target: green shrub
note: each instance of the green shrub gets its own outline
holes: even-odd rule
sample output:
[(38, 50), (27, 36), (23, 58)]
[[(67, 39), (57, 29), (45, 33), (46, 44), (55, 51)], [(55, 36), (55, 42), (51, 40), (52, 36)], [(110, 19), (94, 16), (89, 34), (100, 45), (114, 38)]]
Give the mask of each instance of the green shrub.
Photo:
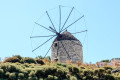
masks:
[(8, 79), (10, 72), (6, 72), (5, 75), (6, 79), (7, 77)]
[(28, 67), (31, 66), (27, 63), (24, 63), (23, 65), (24, 67)]
[(83, 71), (84, 76), (87, 76), (89, 73), (90, 72), (86, 69), (84, 70)]
[(93, 76), (93, 78), (94, 80), (98, 80), (98, 77), (97, 76)]
[(53, 80), (55, 78), (51, 75), (48, 75), (47, 80)]
[(45, 80), (43, 78), (39, 78), (39, 80)]
[(34, 77), (35, 76), (35, 72), (33, 71), (31, 71), (29, 75), (29, 77)]
[(99, 73), (103, 73), (105, 71), (104, 68), (99, 68)]
[(54, 78), (54, 80), (58, 80), (58, 77), (57, 76), (53, 76)]
[(110, 62), (110, 60), (101, 60), (101, 62)]
[(23, 57), (23, 62), (26, 63), (36, 63), (34, 59), (29, 57), (25, 57), (24, 59)]
[(79, 73), (79, 68), (75, 65), (76, 66), (72, 65), (68, 65), (67, 68), (68, 66), (69, 72), (71, 72), (73, 74)]
[(9, 66), (7, 71), (12, 72), (19, 72), (19, 68), (15, 65), (9, 65)]
[(52, 75), (48, 75), (47, 80), (58, 80), (58, 77)]
[(38, 80), (38, 78), (36, 77), (29, 77), (29, 80)]
[(51, 75), (49, 74), (54, 75), (55, 71), (56, 73), (57, 68), (53, 66), (44, 66), (45, 68), (44, 67), (45, 73), (45, 75)]
[(111, 73), (112, 68), (111, 67), (95, 68), (93, 71), (93, 68), (88, 68), (88, 66), (83, 69), (80, 67), (79, 67), (76, 65), (71, 64), (57, 63), (46, 65), (35, 64), (23, 63), (25, 64), (17, 63), (1, 63), (0, 66), (0, 80), (23, 80), (21, 79), (28, 80), (120, 80), (120, 74), (119, 72), (113, 73)]
[(79, 73), (79, 69), (75, 66), (72, 67), (72, 72), (75, 74)]
[(120, 75), (118, 76), (114, 76), (115, 78), (115, 80), (120, 80)]
[(40, 59), (36, 59), (36, 62), (39, 64), (44, 65), (44, 62)]
[(10, 73), (9, 76), (10, 79), (14, 79), (15, 80), (16, 76), (15, 73)]
[(4, 72), (19, 72), (19, 68), (15, 65), (7, 63), (3, 63), (5, 64), (1, 64), (0, 66), (1, 70), (2, 68)]
[(3, 69), (0, 69), (0, 78), (2, 78), (4, 73)]
[(16, 63), (17, 62), (21, 62), (19, 61), (21, 60), (16, 57), (11, 57), (6, 59), (5, 58), (4, 63), (9, 62)]
[(106, 71), (107, 74), (111, 74), (111, 69), (109, 69), (107, 70)]
[(74, 76), (72, 76), (71, 75), (70, 80), (76, 80), (78, 79)]
[(106, 70), (108, 70), (108, 69), (112, 70), (112, 67), (102, 67)]
[(66, 67), (66, 64), (64, 63), (57, 62), (56, 65), (64, 67)]
[(67, 67), (70, 73), (71, 71), (72, 73), (72, 65), (68, 65)]
[(37, 78), (34, 71), (31, 71), (29, 74), (29, 79), (32, 80), (37, 80)]
[(22, 58), (22, 56), (18, 55), (14, 55), (13, 57), (15, 57), (19, 59), (20, 61)]
[(83, 80), (86, 80), (86, 76), (85, 77), (84, 75)]
[(38, 78), (43, 77), (44, 77), (45, 72), (43, 68), (39, 68), (35, 70), (35, 74)]
[(94, 75), (97, 75), (99, 71), (100, 70), (96, 69), (93, 71)]
[(92, 76), (88, 75), (86, 77), (87, 80), (92, 80), (94, 78)]
[(67, 79), (70, 79), (71, 74), (68, 73), (66, 76)]
[(85, 67), (80, 67), (81, 69), (85, 69)]
[(23, 73), (19, 73), (18, 75), (18, 79), (23, 79), (24, 78), (24, 74)]
[(45, 58), (41, 56), (37, 56), (36, 59), (43, 59)]
[(60, 69), (57, 69), (56, 73), (57, 71), (56, 75), (59, 77), (66, 76), (65, 71), (64, 70), (59, 68)]
[(28, 74), (31, 72), (26, 69), (22, 69), (21, 71), (24, 75), (24, 78), (28, 78)]
[(104, 75), (105, 78), (103, 79), (108, 80), (115, 80), (115, 78), (111, 75)]

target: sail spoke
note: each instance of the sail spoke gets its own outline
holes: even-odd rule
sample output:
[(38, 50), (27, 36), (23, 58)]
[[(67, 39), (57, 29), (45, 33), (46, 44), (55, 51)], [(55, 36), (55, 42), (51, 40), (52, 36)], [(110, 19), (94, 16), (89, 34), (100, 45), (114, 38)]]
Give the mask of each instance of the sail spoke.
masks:
[(57, 36), (55, 35), (49, 35), (47, 36), (32, 36), (29, 38), (35, 38), (46, 37)]
[(66, 30), (67, 28), (71, 26), (84, 17), (84, 15), (82, 16), (72, 23), (64, 29), (62, 31)]
[(64, 27), (70, 16), (74, 8), (75, 7), (73, 7), (68, 16), (62, 27), (60, 32), (62, 32), (62, 30)]
[(46, 43), (51, 40), (54, 36), (50, 38), (46, 41), (31, 51), (33, 52), (39, 48)]
[(59, 32), (60, 34), (61, 22), (61, 5), (59, 5)]
[(85, 32), (89, 31), (87, 30), (83, 30), (83, 31), (72, 33), (70, 34), (75, 34)]
[(47, 11), (46, 12), (46, 13), (54, 29), (56, 32), (56, 30), (52, 21)]
[(50, 50), (52, 46), (50, 46), (50, 47), (46, 53), (44, 57), (45, 58)]
[(57, 33), (53, 28), (49, 26), (50, 29), (55, 33)]
[(53, 32), (53, 31), (47, 28), (42, 25), (40, 25), (40, 24), (36, 22), (34, 23), (44, 28), (45, 29), (50, 31)]

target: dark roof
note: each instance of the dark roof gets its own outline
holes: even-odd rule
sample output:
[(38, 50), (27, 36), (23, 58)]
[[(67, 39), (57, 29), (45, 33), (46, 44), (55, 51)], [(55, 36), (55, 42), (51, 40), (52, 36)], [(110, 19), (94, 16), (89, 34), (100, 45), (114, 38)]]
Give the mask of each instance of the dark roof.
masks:
[(65, 40), (75, 40), (80, 41), (78, 39), (73, 36), (70, 32), (66, 31), (65, 31), (59, 35), (61, 36), (59, 37), (57, 36), (54, 41)]

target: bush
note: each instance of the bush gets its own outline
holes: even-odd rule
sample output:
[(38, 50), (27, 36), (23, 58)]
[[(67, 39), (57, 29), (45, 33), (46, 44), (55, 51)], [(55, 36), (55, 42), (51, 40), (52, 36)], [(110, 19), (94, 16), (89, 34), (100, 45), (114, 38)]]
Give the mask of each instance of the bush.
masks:
[(43, 77), (44, 77), (45, 72), (44, 69), (40, 68), (39, 68), (35, 70), (35, 74), (38, 78)]
[(6, 72), (5, 74), (5, 78), (8, 78), (10, 73), (11, 72)]
[(21, 62), (19, 61), (21, 60), (16, 57), (11, 57), (6, 59), (5, 58), (4, 63), (9, 62), (16, 63), (17, 62)]
[(2, 68), (4, 72), (19, 72), (19, 68), (16, 66), (12, 64), (6, 63), (2, 64), (0, 66), (1, 70)]
[(115, 76), (115, 80), (120, 80), (120, 74), (119, 76)]
[(19, 55), (15, 55), (12, 57), (15, 57), (19, 59), (20, 60), (23, 58)]
[(112, 67), (102, 67), (106, 70), (108, 70), (108, 69), (112, 70)]
[(93, 71), (94, 75), (98, 74), (99, 70), (97, 69), (96, 69)]
[(48, 75), (47, 80), (54, 80), (54, 77), (52, 75)]
[(93, 76), (93, 78), (94, 80), (98, 80), (98, 77), (97, 76)]
[(33, 71), (31, 71), (29, 75), (29, 77), (34, 77), (35, 76), (35, 72)]
[(23, 62), (26, 63), (36, 63), (34, 59), (29, 57), (25, 57), (24, 59), (23, 57)]
[(23, 79), (24, 78), (24, 74), (23, 73), (19, 73), (18, 76), (19, 79)]
[(54, 78), (54, 80), (58, 80), (58, 77), (57, 76), (53, 76)]
[(0, 69), (0, 77), (1, 79), (4, 73), (3, 69)]
[(12, 72), (19, 72), (19, 68), (17, 66), (13, 65), (9, 65), (9, 66), (7, 71)]
[(32, 80), (38, 80), (36, 76), (34, 71), (31, 71), (29, 75), (29, 79)]
[(77, 67), (73, 66), (72, 68), (72, 72), (75, 74), (79, 73), (79, 69)]
[(88, 75), (86, 77), (87, 80), (92, 80), (94, 78), (92, 76)]
[(45, 68), (44, 67), (45, 73), (45, 75), (51, 75), (49, 74), (53, 75), (54, 75), (54, 74), (56, 71), (57, 70), (56, 67), (50, 66), (44, 66)]
[(107, 74), (111, 74), (111, 70), (109, 69), (107, 70), (106, 71)]
[(101, 62), (110, 62), (110, 60), (101, 60)]
[(99, 71), (99, 73), (103, 73), (105, 71), (104, 68), (100, 68)]
[(39, 78), (39, 80), (45, 80), (43, 78)]
[(10, 73), (9, 76), (10, 79), (14, 79), (15, 80), (16, 76), (15, 73)]
[(52, 75), (48, 75), (47, 80), (58, 80), (58, 77)]
[(115, 78), (111, 75), (105, 75), (105, 80), (115, 80)]
[(84, 70), (83, 71), (84, 76), (87, 76), (89, 73), (90, 72), (86, 69)]
[(38, 80), (37, 77), (29, 77), (29, 80)]
[(25, 64), (17, 63), (1, 63), (0, 66), (0, 80), (23, 80), (21, 79), (28, 80), (120, 80), (120, 74), (119, 72), (111, 73), (112, 68), (111, 67), (95, 68), (97, 67), (93, 68), (92, 68), (88, 66), (84, 66), (84, 69), (81, 68), (74, 64), (75, 65), (71, 64), (57, 63), (46, 65), (35, 64), (23, 63)]
[(72, 73), (72, 65), (71, 65), (67, 66), (67, 67), (70, 73), (71, 71)]
[(36, 62), (39, 64), (44, 65), (44, 62), (40, 59), (36, 59)]
[(66, 64), (64, 63), (57, 62), (56, 64), (59, 66), (66, 67)]
[[(72, 72), (70, 73), (75, 74), (79, 73), (79, 68), (75, 65), (76, 66), (72, 65), (68, 65), (67, 68), (68, 66), (69, 72)], [(80, 68), (81, 72), (83, 71), (81, 70)]]
[(49, 64), (51, 62), (48, 58), (44, 58), (43, 61), (45, 64)]
[(76, 80), (78, 79), (74, 76), (72, 76), (71, 75), (70, 80)]

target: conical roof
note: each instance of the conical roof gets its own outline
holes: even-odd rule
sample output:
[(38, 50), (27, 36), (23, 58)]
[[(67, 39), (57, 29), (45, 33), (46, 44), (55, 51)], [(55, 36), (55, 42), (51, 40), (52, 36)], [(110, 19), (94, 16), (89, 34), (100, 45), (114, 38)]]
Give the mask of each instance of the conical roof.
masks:
[(71, 33), (66, 30), (67, 31), (63, 31), (65, 32), (61, 33), (59, 37), (57, 36), (54, 41), (67, 40), (75, 40), (80, 41), (78, 39), (74, 37)]

